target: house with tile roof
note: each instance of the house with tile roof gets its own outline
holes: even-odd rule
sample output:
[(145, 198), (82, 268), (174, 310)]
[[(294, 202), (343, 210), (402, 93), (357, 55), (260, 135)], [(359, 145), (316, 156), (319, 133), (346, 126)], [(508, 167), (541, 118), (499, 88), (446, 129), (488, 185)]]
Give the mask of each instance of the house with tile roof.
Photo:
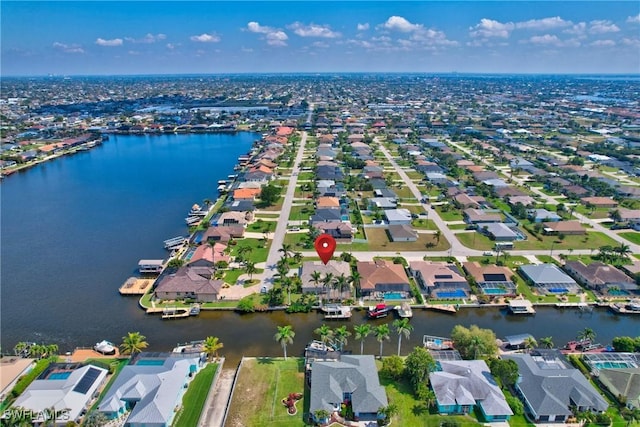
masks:
[(482, 265), (476, 261), (472, 262), (465, 262), (462, 264), (465, 272), (475, 280), (482, 293), (491, 296), (515, 296), (517, 293), (517, 288), (511, 277), (515, 274), (508, 268), (503, 266), (491, 265)]
[(343, 275), (347, 277), (351, 276), (350, 264), (344, 261), (330, 260), (326, 265), (319, 261), (305, 261), (300, 268), (299, 276), (302, 282), (302, 293), (312, 293), (318, 295), (329, 295), (337, 297), (339, 293), (341, 299), (348, 298), (351, 296), (351, 290), (343, 290), (341, 293), (335, 290), (325, 289), (322, 282), (316, 284), (312, 277), (315, 271), (319, 272), (323, 279), (328, 273), (335, 278)]
[(616, 267), (599, 262), (593, 262), (588, 265), (586, 265), (580, 261), (567, 261), (563, 267), (566, 272), (580, 284), (598, 292), (602, 294), (607, 294), (610, 290), (623, 291), (627, 293), (633, 293), (638, 292), (638, 286), (636, 282)]
[(438, 363), (439, 369), (429, 375), (430, 385), (435, 394), (437, 407), (440, 414), (467, 414), (478, 408), (487, 422), (507, 421), (513, 413), (508, 404), (503, 393), (497, 384), (484, 360), (440, 360)]
[(330, 413), (339, 412), (342, 403), (349, 402), (355, 415), (359, 421), (376, 421), (379, 408), (389, 406), (385, 390), (380, 384), (374, 357), (370, 355), (359, 356), (342, 355), (338, 361), (314, 361), (312, 365), (310, 392), (310, 410), (312, 414), (319, 410), (325, 410)]
[(357, 270), (361, 277), (360, 282), (361, 292), (363, 296), (370, 297), (387, 292), (402, 292), (409, 293), (410, 290), (409, 279), (402, 264), (395, 264), (386, 260), (378, 259), (374, 261), (362, 261), (357, 263)]
[(162, 275), (157, 279), (154, 291), (156, 298), (163, 300), (174, 300), (191, 299), (201, 302), (209, 302), (218, 300), (223, 283), (221, 280), (213, 280), (212, 278), (214, 271), (212, 267), (190, 266), (184, 266), (174, 272)]
[(458, 269), (456, 265), (443, 262), (415, 261), (411, 261), (409, 265), (411, 273), (416, 280), (416, 282), (432, 296), (436, 298), (451, 293), (459, 293), (461, 298), (468, 296), (471, 291), (470, 287), (466, 278)]
[(515, 386), (517, 396), (523, 401), (528, 417), (537, 423), (563, 423), (573, 416), (572, 408), (579, 412), (587, 411), (598, 412), (605, 412), (609, 406), (607, 402), (578, 369), (572, 368), (561, 353), (556, 350), (535, 350), (527, 354), (506, 354), (502, 356), (506, 360), (514, 360), (518, 365), (520, 378)]
[(110, 387), (96, 410), (106, 415), (108, 419), (115, 419), (129, 412), (124, 425), (132, 427), (162, 427), (171, 425), (178, 409), (182, 404), (182, 398), (192, 377), (201, 367), (199, 358), (173, 357), (161, 358), (153, 358), (160, 364), (139, 364), (141, 357), (136, 364), (125, 366)]

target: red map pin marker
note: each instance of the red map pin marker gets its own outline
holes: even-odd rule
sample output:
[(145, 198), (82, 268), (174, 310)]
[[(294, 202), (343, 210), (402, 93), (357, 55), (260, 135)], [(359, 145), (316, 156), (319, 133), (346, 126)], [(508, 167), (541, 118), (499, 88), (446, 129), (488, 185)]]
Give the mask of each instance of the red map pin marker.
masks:
[(336, 242), (334, 238), (330, 235), (325, 233), (318, 236), (315, 240), (314, 244), (316, 251), (324, 264), (326, 265), (333, 256), (336, 246)]

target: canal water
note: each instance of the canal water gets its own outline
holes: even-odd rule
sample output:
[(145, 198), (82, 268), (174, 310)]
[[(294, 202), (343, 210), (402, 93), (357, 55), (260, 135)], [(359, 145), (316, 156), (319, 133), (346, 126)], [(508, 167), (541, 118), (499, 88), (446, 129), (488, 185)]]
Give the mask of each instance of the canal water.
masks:
[[(164, 321), (158, 316), (148, 316), (138, 307), (136, 298), (119, 296), (117, 289), (135, 270), (138, 259), (167, 257), (161, 241), (188, 232), (184, 220), (192, 204), (216, 197), (217, 181), (232, 173), (237, 157), (246, 153), (259, 135), (250, 133), (143, 136), (113, 136), (101, 146), (90, 151), (54, 160), (6, 178), (1, 184), (0, 333), (2, 349), (7, 352), (19, 341), (57, 343), (63, 353), (77, 346), (89, 346), (104, 339), (119, 343), (127, 331), (138, 331), (147, 337), (151, 351), (169, 351), (176, 343), (200, 339), (210, 335), (218, 336), (225, 346), (222, 352), (233, 364), (242, 356), (280, 355), (282, 350), (273, 338), (277, 326), (291, 324), (297, 334), (288, 354), (301, 354), (304, 344), (313, 338), (313, 330), (323, 323), (322, 316), (316, 313), (289, 315), (283, 312), (242, 315), (232, 312), (202, 312), (198, 318)], [(558, 346), (574, 338), (579, 330), (589, 327), (596, 330), (598, 342), (609, 343), (615, 335), (640, 335), (640, 318), (616, 316), (601, 308), (587, 314), (573, 309), (539, 308), (536, 317), (513, 317), (496, 308), (463, 309), (454, 315), (414, 309), (413, 330), (409, 340), (403, 339), (403, 353), (422, 342), (423, 334), (447, 336), (455, 324), (472, 325), (493, 329), (499, 337), (520, 333), (532, 333), (536, 338), (552, 336)], [(397, 348), (397, 335), (384, 343), (384, 354), (393, 354)], [(377, 353), (380, 345), (370, 336), (365, 343), (365, 352)], [(356, 312), (348, 325), (352, 326), (365, 321), (364, 312)], [(359, 344), (350, 337), (347, 349), (359, 351)], [(392, 322), (390, 317), (374, 323)]]

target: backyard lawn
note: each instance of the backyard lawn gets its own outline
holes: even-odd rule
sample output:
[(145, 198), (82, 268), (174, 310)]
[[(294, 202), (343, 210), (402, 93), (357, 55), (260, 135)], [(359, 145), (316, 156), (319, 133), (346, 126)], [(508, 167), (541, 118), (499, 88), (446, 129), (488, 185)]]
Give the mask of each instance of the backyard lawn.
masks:
[(272, 426), (293, 427), (304, 426), (303, 413), (308, 412), (308, 391), (303, 399), (297, 403), (298, 412), (295, 416), (288, 415), (286, 407), (280, 401), (290, 393), (304, 393), (304, 359), (291, 357), (286, 361), (281, 358), (267, 358), (245, 359), (240, 370), (230, 406), (226, 425), (232, 427), (252, 427)]
[(183, 397), (183, 404), (172, 425), (174, 427), (196, 427), (198, 423), (201, 412), (203, 411), (204, 405), (216, 372), (218, 368), (217, 364), (211, 363), (198, 373), (192, 381)]
[(266, 261), (271, 240), (268, 240), (266, 246), (264, 241), (260, 239), (254, 239), (246, 238), (244, 239), (236, 240), (237, 244), (234, 246), (232, 246), (232, 256), (236, 256), (240, 248), (245, 247), (250, 247), (251, 251), (246, 254), (245, 258), (255, 263), (262, 262)]
[[(397, 252), (406, 251), (440, 251), (447, 250), (450, 246), (447, 240), (442, 236), (438, 239), (434, 234), (419, 234), (416, 242), (390, 242), (385, 229), (379, 228), (367, 228), (366, 231), (368, 242), (367, 246), (369, 251), (393, 251)], [(428, 244), (432, 244), (435, 246), (427, 247)], [(353, 250), (362, 250), (354, 248)], [(347, 245), (339, 245), (343, 247)], [(351, 245), (356, 246), (357, 244)]]

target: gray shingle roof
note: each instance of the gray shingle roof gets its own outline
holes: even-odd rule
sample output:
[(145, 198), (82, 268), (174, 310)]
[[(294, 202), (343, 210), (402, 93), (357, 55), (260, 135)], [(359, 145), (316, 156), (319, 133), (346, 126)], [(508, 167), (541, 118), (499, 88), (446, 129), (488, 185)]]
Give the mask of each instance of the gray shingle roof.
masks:
[(539, 416), (547, 415), (552, 416), (562, 415), (567, 416), (571, 415), (570, 406), (575, 405), (592, 409), (598, 411), (605, 411), (608, 407), (608, 403), (593, 387), (583, 375), (576, 369), (570, 368), (559, 358), (563, 356), (555, 356), (550, 352), (539, 353), (527, 354), (512, 354), (503, 356), (503, 358), (513, 360), (518, 364), (521, 380), (516, 387), (522, 392), (532, 411)]
[(379, 408), (388, 405), (385, 389), (380, 385), (374, 358), (370, 355), (362, 356), (348, 356), (342, 355), (339, 361), (315, 361), (312, 366), (310, 409), (312, 413), (320, 409), (324, 409), (330, 412), (343, 401), (343, 392), (352, 393), (352, 406), (354, 413), (377, 413)]
[(434, 391), (439, 405), (476, 405), (476, 401), (481, 406), (485, 414), (492, 416), (505, 415), (514, 415), (508, 405), (502, 392), (491, 375), (488, 367), (483, 360), (451, 361), (440, 360), (440, 364), (442, 371), (434, 372), (429, 376), (431, 385)]

